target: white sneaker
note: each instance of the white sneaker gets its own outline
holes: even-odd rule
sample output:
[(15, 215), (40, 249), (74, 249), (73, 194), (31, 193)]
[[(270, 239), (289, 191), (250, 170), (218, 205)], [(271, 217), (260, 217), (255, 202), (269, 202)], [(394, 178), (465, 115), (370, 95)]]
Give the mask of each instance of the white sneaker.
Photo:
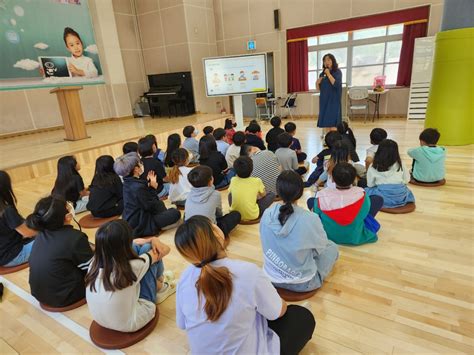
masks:
[(162, 288), (157, 292), (157, 304), (159, 304), (163, 302), (170, 296), (176, 292), (176, 282), (174, 281), (169, 282), (165, 281)]

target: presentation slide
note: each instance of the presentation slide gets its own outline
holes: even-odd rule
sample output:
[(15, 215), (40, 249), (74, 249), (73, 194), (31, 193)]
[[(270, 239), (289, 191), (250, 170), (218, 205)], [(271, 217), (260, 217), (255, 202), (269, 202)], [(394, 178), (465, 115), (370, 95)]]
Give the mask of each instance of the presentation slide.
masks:
[(104, 79), (92, 26), (87, 0), (0, 0), (0, 90), (7, 90), (78, 85), (100, 84), (104, 83)]
[(266, 54), (252, 54), (254, 55), (234, 56), (215, 58), (204, 58), (204, 67), (206, 87), (206, 92), (207, 96), (222, 96), (248, 94), (267, 92), (266, 61)]

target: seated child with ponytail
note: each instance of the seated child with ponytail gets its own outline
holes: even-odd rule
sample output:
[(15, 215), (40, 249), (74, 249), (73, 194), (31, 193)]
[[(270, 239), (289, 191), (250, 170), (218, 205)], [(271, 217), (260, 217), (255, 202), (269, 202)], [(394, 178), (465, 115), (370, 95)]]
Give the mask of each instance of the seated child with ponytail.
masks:
[(263, 269), (275, 286), (297, 292), (305, 292), (320, 288), (324, 280), (332, 269), (339, 255), (337, 245), (328, 239), (319, 218), (309, 211), (298, 206), (297, 201), (303, 194), (303, 182), (300, 176), (294, 171), (282, 171), (277, 180), (277, 193), (283, 199), (283, 204), (278, 203), (272, 206), (264, 212), (260, 225), (260, 235), (264, 258), (264, 265)]
[(188, 195), (192, 187), (188, 179), (188, 175), (192, 168), (187, 166), (189, 162), (189, 154), (187, 150), (183, 148), (179, 148), (173, 152), (172, 156), (172, 160), (174, 164), (170, 171), (168, 176), (168, 180), (170, 183), (169, 194), (169, 198), (171, 202), (177, 206), (184, 206)]
[(38, 231), (29, 260), (29, 282), (32, 295), (41, 303), (54, 307), (66, 307), (85, 298), (85, 290), (84, 277), (93, 254), (86, 234), (74, 228), (71, 224), (74, 219), (74, 206), (65, 200), (49, 196), (40, 200), (36, 205), (33, 213), (27, 217), (26, 224), (30, 228)]
[(85, 279), (87, 304), (93, 319), (103, 327), (122, 332), (133, 332), (142, 328), (155, 317), (156, 303), (161, 303), (170, 295), (175, 292), (175, 283), (163, 280), (164, 267), (162, 259), (170, 252), (170, 248), (161, 242), (156, 236), (150, 240), (142, 239), (133, 240), (132, 231), (127, 222), (123, 220), (115, 220), (102, 225), (97, 231), (95, 239), (96, 245), (94, 255)]
[(317, 193), (316, 198), (308, 199), (308, 208), (313, 209), (315, 213), (319, 216), (329, 239), (338, 244), (359, 245), (367, 243), (376, 242), (378, 238), (376, 234), (379, 228), (378, 223), (373, 219), (383, 204), (383, 198), (374, 195), (369, 197), (361, 187), (353, 186), (354, 181), (356, 178), (356, 170), (352, 165), (346, 162), (340, 162), (335, 165), (332, 171), (332, 176), (336, 187), (323, 189)]
[(311, 338), (315, 327), (314, 317), (308, 309), (297, 305), (288, 305), (280, 297), (263, 271), (256, 264), (228, 258), (224, 246), (224, 237), (222, 231), (204, 216), (194, 216), (178, 228), (175, 237), (175, 244), (178, 251), (190, 265), (181, 275), (176, 294), (176, 321), (179, 328), (186, 331), (191, 354), (210, 353), (219, 354), (298, 354)]

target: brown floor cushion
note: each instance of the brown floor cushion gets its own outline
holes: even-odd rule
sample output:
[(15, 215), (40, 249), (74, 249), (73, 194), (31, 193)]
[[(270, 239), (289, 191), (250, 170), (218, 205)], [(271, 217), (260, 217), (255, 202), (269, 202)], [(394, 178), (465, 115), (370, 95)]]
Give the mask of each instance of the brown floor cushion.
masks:
[(79, 223), (82, 228), (89, 229), (98, 228), (102, 225), (106, 223), (120, 218), (120, 216), (115, 216), (107, 218), (98, 218), (93, 216), (92, 214), (88, 214), (83, 217), (79, 220)]
[(278, 293), (285, 301), (292, 302), (296, 302), (300, 301), (305, 300), (313, 296), (317, 291), (317, 289), (311, 291), (305, 292), (296, 292), (281, 288), (276, 287), (276, 289)]
[(415, 203), (409, 203), (405, 205), (400, 207), (392, 208), (382, 208), (381, 211), (386, 213), (395, 214), (404, 214), (409, 213), (415, 211), (416, 207)]
[(29, 263), (27, 262), (16, 266), (8, 267), (0, 266), (0, 275), (4, 275), (16, 272), (24, 269), (29, 267)]
[(52, 307), (44, 304), (40, 302), (40, 304), (41, 308), (49, 312), (64, 312), (72, 310), (80, 307), (85, 304), (86, 304), (86, 299), (84, 298), (68, 306), (62, 307)]

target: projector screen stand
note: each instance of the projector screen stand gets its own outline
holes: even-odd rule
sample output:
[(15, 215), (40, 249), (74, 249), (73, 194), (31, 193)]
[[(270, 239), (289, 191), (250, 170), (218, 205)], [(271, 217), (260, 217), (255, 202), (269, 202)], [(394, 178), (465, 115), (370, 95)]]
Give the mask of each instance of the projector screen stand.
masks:
[(236, 95), (232, 96), (233, 100), (233, 104), (235, 121), (237, 124), (236, 130), (244, 130), (243, 115), (242, 95)]

